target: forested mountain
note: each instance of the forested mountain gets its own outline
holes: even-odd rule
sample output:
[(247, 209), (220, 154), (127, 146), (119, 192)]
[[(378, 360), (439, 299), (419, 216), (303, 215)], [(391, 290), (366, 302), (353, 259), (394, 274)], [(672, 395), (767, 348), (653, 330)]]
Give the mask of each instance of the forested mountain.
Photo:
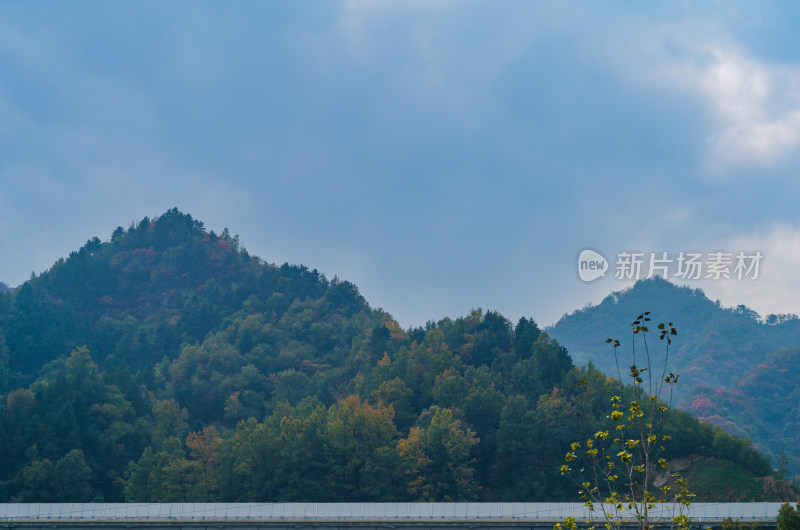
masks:
[[(567, 446), (577, 438), (576, 412), (581, 411), (583, 428), (596, 429), (606, 425), (607, 404), (620, 385), (591, 366), (576, 369), (566, 349), (524, 317), (514, 325), (498, 313), (478, 310), (454, 320), (447, 318), (405, 331), (386, 313), (371, 308), (353, 285), (302, 266), (272, 265), (248, 254), (226, 230), (218, 235), (187, 215), (173, 209), (158, 217), (115, 230), (108, 241), (93, 240), (46, 271), (0, 298), (0, 501), (349, 501), (574, 500), (578, 490), (558, 473)], [(669, 457), (696, 463), (696, 488), (704, 499), (774, 499), (782, 494), (761, 487), (773, 478), (769, 463), (745, 441), (677, 412), (671, 417)], [(705, 475), (719, 476), (722, 468), (742, 486), (726, 491), (702, 480)], [(582, 392), (581, 381), (587, 380), (591, 393)], [(633, 313), (620, 316), (623, 326)]]
[(800, 344), (800, 319), (793, 315), (772, 315), (762, 318), (748, 307), (725, 308), (707, 298), (702, 290), (678, 286), (658, 277), (638, 282), (629, 289), (609, 295), (599, 305), (582, 309), (565, 316), (547, 331), (570, 351), (577, 366), (591, 362), (600, 370), (610, 374), (618, 373), (611, 349), (601, 341), (606, 337), (628, 337), (631, 332), (625, 325), (624, 316), (646, 308), (664, 320), (673, 321), (680, 329), (680, 340), (669, 361), (670, 369), (679, 374), (683, 391), (675, 397), (677, 404), (697, 417), (721, 426), (731, 433), (751, 438), (777, 464), (779, 454), (784, 451), (794, 457), (799, 442), (797, 389), (800, 385), (797, 348)]
[(700, 385), (693, 390), (691, 403), (687, 408), (696, 418), (724, 427), (729, 432), (755, 440), (760, 450), (771, 458), (776, 467), (782, 467), (782, 474), (796, 477), (800, 469), (800, 399), (800, 345), (790, 348), (783, 348), (765, 358), (762, 362), (734, 378), (730, 385), (718, 387)]

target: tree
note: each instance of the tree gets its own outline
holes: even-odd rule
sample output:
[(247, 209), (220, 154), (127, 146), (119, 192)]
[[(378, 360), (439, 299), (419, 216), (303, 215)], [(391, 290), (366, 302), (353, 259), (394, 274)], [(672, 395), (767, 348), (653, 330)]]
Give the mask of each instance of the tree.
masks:
[(190, 471), (182, 442), (174, 437), (165, 439), (162, 450), (154, 451), (151, 446), (146, 448), (137, 462), (130, 461), (128, 468), (128, 479), (125, 483), (125, 498), (127, 502), (186, 502), (189, 498), (193, 477)]
[(173, 436), (182, 439), (187, 435), (188, 429), (188, 412), (186, 408), (182, 408), (179, 402), (174, 399), (165, 399), (154, 403), (152, 407), (152, 413), (155, 424), (151, 434), (151, 440), (155, 449), (161, 449), (166, 439)]
[(449, 409), (441, 409), (434, 405), (427, 413), (432, 416), (427, 427), (412, 427), (408, 436), (398, 443), (397, 449), (403, 461), (408, 479), (408, 490), (413, 500), (427, 502), (454, 502), (474, 500), (477, 496), (478, 486), (474, 478), (473, 460), (470, 453), (479, 440), (470, 429), (462, 429), (460, 420), (454, 418), (453, 412)]
[(538, 338), (541, 332), (534, 320), (521, 317), (517, 325), (514, 329), (512, 341), (512, 345), (518, 357), (526, 357), (530, 355), (530, 350), (532, 345)]
[(800, 504), (796, 507), (792, 507), (789, 503), (785, 503), (780, 507), (776, 521), (777, 521), (777, 530), (800, 530)]
[(531, 361), (541, 380), (545, 392), (551, 391), (553, 387), (563, 380), (565, 374), (573, 368), (572, 360), (566, 349), (554, 340), (549, 338), (546, 333), (540, 335), (536, 342), (532, 346), (532, 352)]
[[(496, 435), (497, 447), (494, 466), (500, 498), (515, 498), (521, 501), (543, 500), (554, 497), (552, 489), (545, 487), (550, 475), (555, 471), (554, 466), (543, 469), (543, 457), (542, 452), (552, 445), (552, 437), (547, 433), (543, 433), (542, 423), (537, 421), (535, 406), (531, 407), (524, 395), (517, 395), (508, 399), (500, 415), (498, 431)], [(524, 492), (527, 497), (519, 498), (520, 492)]]
[(390, 499), (395, 496), (397, 459), (394, 449), (399, 435), (392, 421), (393, 411), (389, 408), (372, 406), (367, 402), (362, 403), (357, 396), (349, 396), (328, 408), (322, 441), (330, 499), (339, 501), (378, 500)]
[(312, 499), (325, 497), (326, 486), (321, 478), (327, 473), (323, 459), (323, 444), (322, 435), (328, 411), (316, 397), (306, 397), (294, 408), (285, 402), (281, 402), (267, 421), (269, 429), (274, 437), (277, 450), (277, 465), (272, 469), (273, 499), (289, 502), (300, 502)]
[(26, 503), (47, 502), (57, 502), (58, 487), (54, 480), (54, 466), (50, 460), (46, 459), (38, 459), (21, 469), (15, 478), (16, 487), (19, 492), (14, 501)]
[[(671, 338), (678, 334), (672, 323), (658, 325), (659, 337), (666, 345), (663, 364), (656, 365), (647, 343), (650, 320), (647, 312), (638, 316), (631, 324), (632, 331), (630, 375), (631, 385), (624, 386), (618, 358), (619, 341), (608, 338), (605, 343), (613, 343), (614, 353), (620, 385), (620, 393), (611, 397), (611, 410), (606, 425), (586, 437), (585, 441), (572, 443), (561, 468), (564, 475), (578, 475), (580, 487), (579, 493), (590, 511), (599, 510), (607, 528), (619, 528), (625, 516), (633, 516), (642, 530), (653, 528), (654, 520), (653, 510), (671, 500), (680, 509), (672, 515), (671, 520), (682, 530), (688, 528), (689, 520), (683, 509), (691, 504), (693, 496), (682, 477), (676, 473), (672, 475), (674, 485), (668, 484), (656, 489), (653, 483), (657, 467), (666, 469), (667, 463), (663, 456), (665, 442), (671, 438), (662, 431), (671, 405), (672, 387), (679, 377), (667, 371)], [(567, 528), (576, 529), (575, 518), (569, 518), (565, 521)], [(579, 384), (584, 391), (588, 385), (585, 379)], [(653, 374), (655, 367), (661, 367), (661, 374)], [(576, 474), (573, 465), (581, 465)], [(663, 396), (669, 398), (667, 403), (662, 401)], [(636, 360), (638, 346), (640, 359)]]
[(86, 463), (83, 451), (77, 449), (73, 449), (57, 462), (54, 469), (54, 476), (57, 486), (57, 494), (56, 499), (60, 502), (89, 502), (91, 499), (91, 477), (92, 471)]
[(186, 439), (186, 446), (190, 451), (191, 459), (188, 466), (193, 480), (194, 488), (192, 492), (192, 497), (195, 501), (210, 502), (217, 500), (216, 496), (221, 479), (217, 465), (220, 455), (219, 451), (222, 441), (220, 434), (214, 426), (209, 426), (198, 432), (191, 432)]

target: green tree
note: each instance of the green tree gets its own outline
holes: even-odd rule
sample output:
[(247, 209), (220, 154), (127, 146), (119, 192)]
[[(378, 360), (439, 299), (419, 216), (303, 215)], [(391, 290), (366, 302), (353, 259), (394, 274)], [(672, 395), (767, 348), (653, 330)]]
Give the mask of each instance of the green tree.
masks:
[(86, 463), (84, 456), (83, 451), (74, 448), (57, 462), (54, 469), (54, 477), (57, 488), (56, 499), (60, 502), (89, 502), (91, 499), (92, 488), (91, 487), (91, 479), (92, 471)]
[(538, 373), (545, 392), (549, 392), (552, 388), (560, 383), (564, 377), (573, 367), (572, 359), (565, 348), (557, 343), (554, 339), (549, 338), (546, 333), (539, 335), (537, 341), (533, 343), (531, 360), (533, 364), (534, 370)]
[(793, 507), (787, 502), (780, 507), (777, 517), (777, 530), (800, 530), (800, 505)]
[(50, 460), (45, 458), (36, 460), (21, 469), (14, 480), (16, 488), (19, 493), (16, 496), (15, 501), (32, 503), (41, 502), (56, 502), (58, 499), (58, 485), (54, 479), (55, 475), (54, 465)]
[(188, 433), (188, 412), (186, 408), (182, 408), (176, 399), (168, 399), (157, 401), (152, 405), (152, 413), (155, 424), (151, 434), (152, 445), (156, 449), (161, 449), (165, 441), (172, 436), (182, 440)]
[(162, 450), (154, 451), (152, 447), (146, 447), (138, 461), (129, 463), (125, 488), (125, 498), (127, 502), (186, 502), (190, 500), (190, 491), (193, 477), (190, 473), (189, 467), (182, 442), (173, 436), (164, 441)]
[[(500, 415), (499, 427), (497, 433), (497, 447), (495, 458), (496, 480), (501, 498), (515, 498), (521, 501), (532, 501), (547, 498), (548, 475), (552, 474), (552, 468), (542, 475), (541, 456), (542, 449), (548, 446), (548, 441), (542, 435), (539, 422), (535, 419), (535, 410), (531, 410), (528, 400), (523, 395), (517, 395), (508, 399)], [(525, 497), (519, 497), (519, 492), (524, 492)]]
[(538, 338), (541, 332), (534, 320), (521, 317), (517, 325), (514, 329), (512, 341), (512, 345), (515, 352), (518, 357), (523, 358), (529, 356), (531, 352), (531, 346)]
[(412, 391), (401, 378), (396, 377), (386, 381), (382, 382), (377, 389), (371, 394), (378, 403), (392, 408), (395, 411), (394, 420), (395, 425), (401, 430), (406, 430), (413, 424), (417, 417), (411, 402), (412, 396)]

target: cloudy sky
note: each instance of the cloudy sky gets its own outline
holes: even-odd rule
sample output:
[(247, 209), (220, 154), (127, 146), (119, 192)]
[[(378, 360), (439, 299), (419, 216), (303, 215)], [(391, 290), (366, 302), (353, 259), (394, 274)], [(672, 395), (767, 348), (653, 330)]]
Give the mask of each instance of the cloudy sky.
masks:
[[(630, 283), (614, 278), (620, 252), (666, 254), (674, 277), (680, 252), (715, 253), (762, 255), (758, 278), (692, 282), (725, 305), (746, 304), (763, 314), (800, 311), (800, 16), (797, 2), (501, 2), (387, 0), (327, 2), (2, 2), (0, 17), (0, 280), (15, 286), (97, 235), (106, 241), (114, 229), (177, 207), (218, 232), (228, 226), (252, 253), (274, 263), (301, 263), (355, 283), (373, 307), (384, 308), (407, 327), (481, 308), (499, 311), (513, 320), (526, 315), (545, 325)], [(609, 260), (607, 275), (587, 284), (578, 277), (577, 258), (585, 247), (598, 251)]]

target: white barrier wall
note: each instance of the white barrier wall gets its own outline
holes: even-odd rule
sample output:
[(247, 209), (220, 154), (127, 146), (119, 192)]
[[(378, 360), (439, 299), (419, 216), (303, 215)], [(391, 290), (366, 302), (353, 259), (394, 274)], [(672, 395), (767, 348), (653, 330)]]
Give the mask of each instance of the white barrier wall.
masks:
[[(390, 521), (394, 520), (445, 521), (559, 521), (571, 515), (580, 521), (593, 518), (583, 503), (141, 503), (111, 504), (88, 503), (84, 504), (0, 504), (0, 521), (79, 521), (83, 520), (108, 521), (126, 520), (139, 521), (193, 521), (200, 520), (245, 521), (255, 520), (272, 521), (288, 520), (309, 521)], [(782, 503), (694, 503), (687, 513), (694, 522), (717, 521), (729, 518), (745, 521), (774, 521)], [(668, 520), (676, 508), (669, 504), (659, 506), (650, 512), (657, 518)], [(599, 519), (599, 512), (595, 511), (594, 519)]]

